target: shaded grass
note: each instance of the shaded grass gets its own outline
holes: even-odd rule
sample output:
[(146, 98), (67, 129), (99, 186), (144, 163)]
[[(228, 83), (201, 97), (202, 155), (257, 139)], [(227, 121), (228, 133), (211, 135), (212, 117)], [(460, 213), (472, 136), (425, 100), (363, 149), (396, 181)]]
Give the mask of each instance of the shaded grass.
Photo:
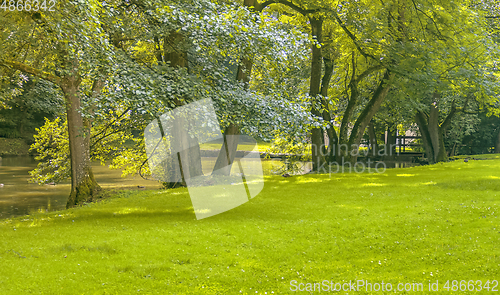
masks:
[(500, 264), (500, 226), (498, 217), (500, 208), (500, 160), (470, 161), (400, 169), (391, 169), (382, 174), (353, 174), (307, 175), (288, 178), (267, 176), (264, 191), (248, 203), (222, 214), (197, 221), (186, 189), (163, 191), (125, 191), (111, 199), (79, 208), (6, 220), (0, 223), (0, 294), (38, 293), (49, 294), (215, 294), (270, 294), (290, 293), (290, 280), (313, 283), (328, 280), (336, 282), (362, 280), (391, 283), (394, 287), (400, 282), (422, 282), (427, 287), (428, 281), (465, 280), (498, 280)]

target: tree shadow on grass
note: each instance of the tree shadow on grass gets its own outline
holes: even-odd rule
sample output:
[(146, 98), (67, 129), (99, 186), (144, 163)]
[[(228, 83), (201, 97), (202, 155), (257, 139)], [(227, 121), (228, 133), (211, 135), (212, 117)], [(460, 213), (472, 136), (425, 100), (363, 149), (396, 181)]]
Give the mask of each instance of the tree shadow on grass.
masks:
[(493, 179), (483, 178), (476, 180), (465, 180), (446, 182), (441, 182), (436, 185), (439, 187), (445, 189), (465, 190), (478, 191), (500, 191), (500, 181), (497, 179)]
[(116, 208), (108, 210), (104, 209), (96, 210), (90, 210), (83, 212), (76, 212), (75, 216), (70, 218), (75, 220), (87, 222), (104, 221), (112, 219), (115, 220), (129, 221), (138, 219), (149, 220), (163, 220), (164, 222), (191, 221), (196, 220), (196, 218), (192, 207), (167, 206), (161, 209), (144, 207), (138, 208), (130, 207)]

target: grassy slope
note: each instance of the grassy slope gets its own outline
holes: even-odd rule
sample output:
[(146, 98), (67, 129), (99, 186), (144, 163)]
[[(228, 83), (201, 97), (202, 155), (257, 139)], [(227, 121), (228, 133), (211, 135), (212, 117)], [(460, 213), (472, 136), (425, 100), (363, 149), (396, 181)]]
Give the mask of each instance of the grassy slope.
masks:
[(130, 192), (104, 202), (77, 209), (2, 221), (0, 225), (0, 294), (18, 294), (31, 292), (49, 294), (125, 294), (138, 292), (149, 294), (242, 294), (289, 293), (291, 280), (310, 282), (329, 280), (337, 282), (362, 279), (374, 282), (390, 282), (395, 287), (398, 282), (424, 282), (427, 287), (428, 280), (498, 280), (500, 271), (500, 226), (498, 217), (500, 209), (500, 160), (459, 162), (430, 166), (388, 170), (385, 174), (354, 174), (267, 178), (264, 191), (253, 200), (235, 209), (204, 220), (196, 221), (187, 190)]

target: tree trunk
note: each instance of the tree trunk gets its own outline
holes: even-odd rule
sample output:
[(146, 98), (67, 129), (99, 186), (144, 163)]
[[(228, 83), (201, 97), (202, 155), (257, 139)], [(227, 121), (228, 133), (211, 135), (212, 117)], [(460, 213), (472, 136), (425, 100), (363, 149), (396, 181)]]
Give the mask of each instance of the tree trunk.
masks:
[(220, 175), (229, 176), (234, 159), (236, 154), (239, 138), (240, 131), (238, 125), (232, 123), (224, 130), (224, 141), (221, 149), (218, 156), (215, 166), (213, 170), (212, 175)]
[(421, 138), (424, 146), (425, 154), (429, 162), (430, 163), (434, 163), (434, 158), (435, 160), (433, 148), (431, 141), (431, 137), (429, 133), (429, 129), (427, 123), (427, 116), (424, 112), (420, 111), (417, 111), (416, 117), (416, 121), (419, 128), (421, 134)]
[(348, 146), (351, 151), (349, 156), (351, 156), (351, 162), (354, 163), (357, 161), (357, 151), (362, 138), (364, 133), (367, 126), (381, 106), (391, 87), (390, 81), (392, 80), (395, 75), (388, 70), (387, 69), (384, 75), (372, 97), (368, 104), (367, 104), (358, 118), (355, 123), (349, 140)]
[(384, 154), (385, 158), (390, 159), (394, 156), (396, 149), (397, 135), (396, 131), (396, 127), (394, 123), (391, 123), (387, 128), (387, 137)]
[(189, 148), (188, 152), (190, 156), (189, 160), (190, 170), (190, 176), (193, 177), (202, 176), (203, 174), (202, 164), (201, 157), (201, 152), (198, 139), (197, 137), (192, 138), (188, 135), (188, 140), (190, 144), (191, 147)]
[(356, 57), (354, 51), (352, 54), (352, 75), (350, 83), (349, 82), (350, 95), (347, 107), (343, 115), (340, 130), (339, 139), (339, 143), (338, 152), (336, 158), (337, 163), (343, 162), (347, 159), (350, 159), (349, 152), (350, 154), (350, 147), (347, 147), (349, 140), (348, 129), (354, 113), (355, 108), (358, 102), (359, 93), (358, 88), (358, 82), (356, 78)]
[[(312, 48), (311, 75), (309, 95), (313, 101), (311, 113), (317, 117), (321, 117), (320, 106), (321, 108), (321, 103), (318, 99), (318, 94), (320, 94), (320, 89), (322, 77), (322, 53), (321, 46), (313, 43)], [(312, 172), (320, 172), (322, 167), (324, 170), (325, 159), (322, 152), (322, 147), (324, 143), (322, 128), (318, 127), (313, 127), (311, 131), (312, 157), (313, 167)], [(322, 27), (323, 21), (322, 17), (310, 17), (310, 21), (312, 30), (312, 34), (318, 43), (322, 44)]]
[[(224, 142), (221, 148), (213, 170), (212, 175), (222, 175), (229, 176), (235, 158), (237, 147), (239, 143), (239, 136), (240, 134), (239, 125), (235, 123), (230, 123), (226, 128), (223, 135)], [(250, 76), (253, 64), (253, 62), (247, 58), (243, 58), (241, 63), (238, 67), (236, 80), (245, 83), (245, 88), (249, 89), (248, 88), (248, 83), (250, 80)]]
[(438, 136), (438, 141), (439, 147), (438, 154), (436, 158), (436, 162), (443, 162), (448, 161), (448, 155), (445, 146), (444, 139), (445, 135), (445, 131), (441, 128), (440, 128)]
[[(452, 102), (451, 110), (443, 122), (439, 125), (439, 110), (437, 104), (438, 94), (434, 92), (434, 100), (430, 107), (430, 111), (428, 116), (421, 111), (417, 111), (417, 123), (421, 132), (425, 150), (429, 163), (434, 163), (446, 161), (448, 160), (448, 156), (444, 142), (444, 140), (447, 130), (451, 124), (454, 116), (458, 111), (454, 104), (456, 103)], [(465, 105), (467, 105), (466, 101)]]
[(90, 158), (90, 131), (89, 124), (85, 121), (81, 114), (81, 107), (79, 93), (79, 86), (81, 82), (81, 78), (77, 75), (75, 71), (73, 76), (63, 78), (61, 85), (65, 97), (69, 138), (70, 155), (71, 163), (71, 192), (66, 207), (69, 208), (87, 202), (92, 201), (99, 191), (100, 188), (93, 176)]
[(374, 157), (376, 157), (378, 153), (378, 145), (373, 119), (368, 126), (369, 139), (370, 147), (370, 154)]
[(328, 148), (325, 153), (328, 155), (329, 161), (332, 161), (336, 151), (335, 148), (338, 142), (338, 137), (335, 130), (330, 112), (328, 103), (326, 99), (328, 96), (328, 91), (332, 76), (333, 76), (334, 64), (332, 59), (324, 57), (323, 60), (325, 67), (325, 73), (322, 79), (321, 86), (322, 103), (323, 111), (323, 119), (328, 122), (328, 126), (326, 130), (326, 133), (328, 137)]
[(435, 102), (434, 101), (430, 108), (430, 111), (428, 119), (428, 130), (430, 138), (430, 143), (432, 146), (433, 153), (434, 159), (433, 157), (433, 162), (438, 162), (438, 157), (440, 150), (440, 141), (439, 118), (439, 112)]

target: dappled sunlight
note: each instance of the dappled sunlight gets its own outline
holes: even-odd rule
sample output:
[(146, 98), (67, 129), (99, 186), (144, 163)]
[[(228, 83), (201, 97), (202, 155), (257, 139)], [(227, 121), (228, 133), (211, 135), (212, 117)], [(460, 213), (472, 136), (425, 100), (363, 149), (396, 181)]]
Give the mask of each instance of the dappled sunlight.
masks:
[(337, 207), (347, 209), (352, 209), (361, 210), (365, 208), (365, 207), (360, 206), (356, 206), (341, 204), (337, 205), (332, 206), (334, 207)]
[(412, 177), (417, 175), (415, 174), (398, 174), (395, 176), (402, 177)]
[(199, 214), (205, 214), (209, 215), (211, 212), (211, 210), (209, 209), (198, 209), (194, 211), (196, 212), (194, 213)]
[(309, 183), (322, 182), (326, 180), (322, 178), (315, 178), (310, 177), (306, 178), (303, 178), (298, 181), (298, 183)]
[[(178, 211), (182, 211), (181, 210), (167, 209), (160, 210), (156, 209), (140, 208), (124, 208), (120, 210), (113, 212), (113, 215), (127, 215), (135, 213), (152, 213), (156, 214), (161, 213), (170, 213)], [(192, 210), (192, 208), (185, 208), (182, 210)]]
[(148, 212), (149, 210), (142, 208), (124, 208), (120, 210), (113, 213), (114, 214), (119, 214), (123, 215), (132, 213), (139, 212), (143, 213), (144, 212)]
[(387, 184), (383, 183), (366, 183), (361, 185), (363, 186), (376, 187), (387, 186)]
[(182, 189), (170, 190), (165, 190), (149, 193), (152, 195), (188, 195), (188, 193), (187, 188), (180, 188)]

